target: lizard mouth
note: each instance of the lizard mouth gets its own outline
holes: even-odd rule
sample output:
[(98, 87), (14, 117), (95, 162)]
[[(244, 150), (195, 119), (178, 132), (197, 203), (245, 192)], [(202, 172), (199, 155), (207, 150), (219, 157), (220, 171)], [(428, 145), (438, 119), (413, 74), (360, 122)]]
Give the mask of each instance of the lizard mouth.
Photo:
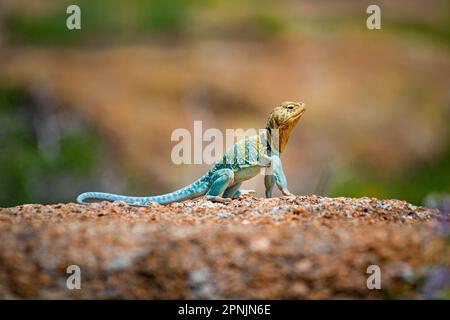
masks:
[(303, 108), (300, 109), (289, 118), (289, 121), (296, 121), (303, 115), (306, 110), (307, 109), (303, 107)]

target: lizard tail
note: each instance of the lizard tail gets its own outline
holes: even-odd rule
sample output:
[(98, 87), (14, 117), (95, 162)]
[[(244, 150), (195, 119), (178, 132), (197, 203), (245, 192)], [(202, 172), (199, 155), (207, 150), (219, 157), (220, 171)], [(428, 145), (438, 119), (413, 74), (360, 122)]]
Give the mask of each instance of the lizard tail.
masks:
[(137, 206), (147, 206), (147, 202), (155, 202), (161, 204), (165, 204), (199, 197), (205, 194), (209, 190), (209, 185), (207, 182), (207, 176), (203, 176), (191, 184), (173, 192), (157, 196), (141, 197), (128, 196), (99, 192), (88, 192), (80, 194), (77, 198), (77, 202), (81, 204), (89, 204), (84, 200), (89, 199), (96, 199), (112, 201), (122, 201), (130, 205)]

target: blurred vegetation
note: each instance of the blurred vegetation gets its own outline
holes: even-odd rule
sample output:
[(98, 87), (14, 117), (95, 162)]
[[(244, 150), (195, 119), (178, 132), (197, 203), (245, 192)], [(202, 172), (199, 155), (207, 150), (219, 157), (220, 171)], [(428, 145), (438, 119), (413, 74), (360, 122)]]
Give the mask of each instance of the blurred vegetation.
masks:
[[(351, 4), (357, 8), (338, 13), (327, 7), (322, 11), (312, 11), (290, 10), (295, 2), (258, 0), (247, 1), (191, 0), (145, 0), (125, 1), (115, 0), (103, 1), (81, 0), (73, 1), (66, 0), (53, 3), (46, 8), (37, 10), (24, 10), (20, 6), (8, 8), (3, 17), (4, 30), (9, 45), (66, 46), (77, 46), (86, 44), (122, 41), (126, 42), (148, 37), (153, 41), (164, 39), (190, 39), (212, 37), (246, 39), (250, 38), (275, 40), (287, 36), (331, 34), (362, 26), (361, 12), (365, 11), (364, 5)], [(28, 202), (48, 202), (73, 200), (74, 190), (56, 188), (58, 177), (64, 177), (65, 181), (82, 189), (87, 180), (101, 164), (101, 151), (104, 144), (98, 131), (85, 123), (81, 130), (67, 131), (61, 126), (58, 152), (50, 157), (40, 148), (32, 115), (40, 112), (24, 100), (25, 93), (0, 85), (0, 205), (5, 206)], [(363, 163), (359, 166), (342, 168), (333, 172), (326, 194), (333, 196), (372, 196), (404, 199), (419, 205), (425, 196), (432, 192), (450, 193), (450, 144), (445, 151), (432, 161), (419, 164), (412, 170), (406, 170), (391, 176), (380, 176)], [(444, 2), (437, 10), (443, 12), (438, 19), (423, 19), (419, 16), (395, 16), (383, 13), (381, 25), (391, 33), (409, 36), (418, 36), (445, 46), (450, 45), (450, 2)], [(82, 32), (70, 31), (64, 28), (67, 15), (64, 9), (70, 4), (78, 4), (82, 9)]]
[[(39, 201), (47, 202), (64, 201), (71, 201), (73, 197), (72, 188), (83, 183), (93, 173), (101, 158), (101, 138), (99, 134), (93, 127), (78, 122), (76, 129), (58, 122), (57, 133), (54, 129), (52, 133), (57, 145), (50, 147), (42, 146), (39, 136), (40, 126), (46, 125), (40, 121), (39, 110), (35, 108), (29, 96), (23, 92), (17, 90), (0, 87), (0, 125), (2, 129), (0, 133), (0, 207), (8, 206)], [(74, 115), (70, 115), (73, 121)]]
[[(76, 45), (86, 42), (108, 41), (132, 39), (144, 36), (164, 36), (165, 39), (178, 36), (189, 37), (203, 36), (232, 35), (238, 38), (249, 36), (256, 37), (270, 37), (287, 32), (310, 34), (337, 32), (342, 29), (357, 28), (361, 27), (361, 12), (365, 10), (364, 4), (352, 5), (357, 9), (339, 14), (329, 9), (321, 13), (315, 12), (311, 14), (288, 10), (294, 3), (289, 1), (252, 0), (244, 2), (236, 0), (225, 1), (215, 0), (138, 0), (126, 1), (115, 0), (101, 1), (79, 0), (75, 1), (63, 0), (38, 13), (21, 10), (10, 10), (5, 16), (5, 26), (11, 41), (43, 45)], [(450, 45), (450, 3), (444, 1), (438, 9), (445, 13), (439, 20), (424, 20), (419, 17), (403, 17), (383, 15), (382, 23), (385, 28), (407, 35), (417, 35), (440, 42), (446, 45)], [(82, 10), (82, 18), (83, 32), (73, 32), (59, 26), (65, 25), (67, 15), (64, 9), (71, 4), (78, 4)], [(344, 3), (344, 8), (349, 5)]]
[(382, 198), (388, 198), (403, 199), (416, 204), (421, 204), (426, 196), (431, 193), (450, 193), (450, 145), (448, 145), (446, 151), (432, 161), (420, 164), (412, 170), (407, 170), (400, 172), (393, 176), (381, 176), (376, 174), (364, 165), (358, 168), (337, 170), (331, 181), (330, 189), (328, 194), (331, 196), (342, 196), (351, 195), (355, 197), (362, 197), (370, 195)]
[[(117, 0), (101, 1), (79, 0), (77, 1), (62, 1), (56, 6), (38, 14), (29, 14), (25, 12), (14, 11), (6, 15), (5, 22), (9, 35), (13, 41), (40, 44), (54, 45), (61, 44), (78, 44), (89, 39), (98, 40), (103, 36), (110, 40), (114, 38), (147, 33), (154, 34), (175, 35), (184, 31), (188, 23), (189, 12), (200, 3), (207, 2), (203, 0), (134, 0), (135, 7), (130, 6), (127, 2)], [(64, 9), (71, 4), (78, 4), (82, 10), (81, 14), (83, 32), (74, 32), (60, 26), (64, 25), (68, 16)]]

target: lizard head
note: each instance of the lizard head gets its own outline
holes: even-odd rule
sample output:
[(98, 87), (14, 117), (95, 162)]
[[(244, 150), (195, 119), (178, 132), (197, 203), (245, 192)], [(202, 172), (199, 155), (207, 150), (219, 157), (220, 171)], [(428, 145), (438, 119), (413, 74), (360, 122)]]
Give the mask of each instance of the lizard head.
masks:
[(268, 131), (272, 133), (277, 132), (279, 141), (279, 152), (283, 152), (288, 141), (290, 135), (293, 129), (297, 124), (303, 114), (306, 110), (304, 102), (296, 102), (286, 101), (275, 107), (269, 116), (267, 123), (267, 127)]

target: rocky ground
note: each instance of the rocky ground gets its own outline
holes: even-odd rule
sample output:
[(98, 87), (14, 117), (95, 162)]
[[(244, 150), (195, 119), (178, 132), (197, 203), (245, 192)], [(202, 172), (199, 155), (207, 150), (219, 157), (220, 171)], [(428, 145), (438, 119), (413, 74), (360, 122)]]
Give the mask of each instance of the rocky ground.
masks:
[[(140, 299), (203, 298), (301, 299), (334, 298), (448, 298), (450, 277), (448, 267), (450, 263), (448, 226), (450, 219), (437, 210), (414, 206), (403, 201), (368, 198), (328, 198), (312, 196), (265, 199), (250, 196), (234, 200), (226, 205), (200, 200), (172, 204), (167, 206), (153, 205), (147, 208), (132, 207), (119, 203), (101, 203), (85, 206), (74, 204), (41, 205), (29, 204), (0, 210), (0, 298), (62, 298), (67, 299), (94, 298), (136, 298)], [(74, 264), (81, 267), (81, 290), (70, 290), (66, 288), (67, 267)], [(368, 265), (378, 265), (381, 269), (381, 290), (369, 290), (366, 285)]]

